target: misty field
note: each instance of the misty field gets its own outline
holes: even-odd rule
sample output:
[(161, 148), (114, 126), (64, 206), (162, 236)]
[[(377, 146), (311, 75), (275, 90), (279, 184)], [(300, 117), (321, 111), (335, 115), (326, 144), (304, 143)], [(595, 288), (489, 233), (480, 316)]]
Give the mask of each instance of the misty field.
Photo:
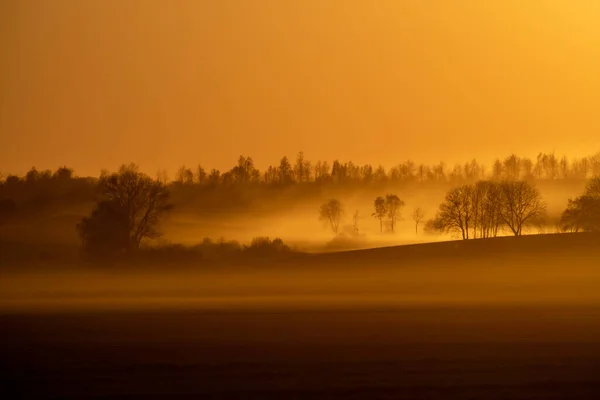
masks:
[(600, 391), (600, 304), (597, 235), (549, 235), (440, 243), (304, 256), (288, 263), (190, 273), (186, 270), (119, 271), (113, 270), (64, 270), (29, 273), (5, 272), (0, 281), (0, 322), (3, 332), (2, 385), (17, 398), (274, 398), (416, 398), (420, 399), (509, 398), (580, 399), (595, 398)]

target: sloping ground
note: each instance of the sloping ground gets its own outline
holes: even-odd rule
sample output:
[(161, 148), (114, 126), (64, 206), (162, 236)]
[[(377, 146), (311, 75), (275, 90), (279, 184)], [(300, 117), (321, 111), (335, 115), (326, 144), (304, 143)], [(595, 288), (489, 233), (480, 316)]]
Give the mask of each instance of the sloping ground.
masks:
[(463, 240), (387, 247), (322, 254), (313, 256), (311, 263), (351, 266), (360, 266), (411, 265), (443, 261), (445, 265), (472, 261), (494, 263), (501, 260), (522, 258), (528, 260), (551, 261), (553, 257), (572, 257), (578, 261), (585, 260), (597, 263), (600, 272), (600, 234), (592, 233), (567, 233), (563, 234), (529, 235), (518, 237), (501, 237), (485, 239)]

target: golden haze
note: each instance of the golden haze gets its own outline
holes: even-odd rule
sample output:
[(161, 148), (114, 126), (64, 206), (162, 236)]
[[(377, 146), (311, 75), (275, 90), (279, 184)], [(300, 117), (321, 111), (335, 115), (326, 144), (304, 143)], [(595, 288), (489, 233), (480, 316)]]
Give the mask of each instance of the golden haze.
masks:
[(113, 169), (132, 160), (151, 173), (162, 167), (172, 172), (182, 163), (227, 169), (240, 154), (252, 156), (260, 168), (303, 149), (309, 159), (339, 159), (390, 166), (409, 158), (418, 162), (461, 161), (476, 157), (482, 161), (515, 152), (528, 156), (556, 149), (560, 154), (587, 155), (599, 148), (600, 44), (600, 6), (596, 0), (462, 1), (387, 0), (350, 2), (343, 0), (180, 1), (172, 2), (134, 0), (119, 2), (66, 0), (62, 1), (8, 0), (0, 4), (0, 69), (0, 170), (22, 174), (34, 164), (39, 169), (68, 164), (80, 174), (96, 175), (101, 168)]

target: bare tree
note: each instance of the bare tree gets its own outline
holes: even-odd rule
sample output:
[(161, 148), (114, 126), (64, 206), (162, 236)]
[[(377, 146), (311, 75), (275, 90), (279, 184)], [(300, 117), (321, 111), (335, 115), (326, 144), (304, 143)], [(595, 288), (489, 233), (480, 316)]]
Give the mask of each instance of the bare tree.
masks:
[(471, 193), (472, 221), (471, 225), (473, 230), (473, 238), (485, 238), (498, 236), (497, 235), (502, 224), (501, 212), (502, 204), (502, 196), (498, 183), (491, 181), (480, 181), (473, 185)]
[(78, 226), (78, 231), (86, 249), (102, 248), (109, 241), (113, 249), (128, 252), (138, 249), (142, 240), (156, 238), (161, 235), (157, 228), (161, 216), (172, 207), (169, 201), (169, 194), (164, 184), (151, 178), (140, 172), (136, 165), (132, 164), (122, 166), (117, 173), (101, 176), (99, 184), (100, 192), (103, 198), (97, 205), (91, 216), (83, 219)]
[(424, 211), (420, 208), (416, 208), (413, 212), (412, 216), (415, 223), (415, 234), (418, 234), (418, 227), (422, 222), (425, 216), (425, 215)]
[(374, 201), (374, 208), (375, 210), (372, 216), (376, 218), (380, 221), (380, 231), (382, 234), (383, 230), (383, 220), (386, 216), (388, 212), (386, 201), (383, 197), (377, 197)]
[(388, 216), (388, 221), (392, 234), (395, 230), (396, 222), (401, 218), (400, 212), (401, 208), (406, 204), (396, 195), (388, 194), (385, 199), (388, 213), (387, 218)]
[(450, 190), (447, 194), (444, 201), (440, 206), (435, 218), (431, 223), (434, 229), (442, 232), (455, 233), (459, 233), (464, 240), (469, 239), (469, 230), (472, 219), (472, 199), (471, 195), (472, 187), (468, 185), (464, 185)]
[(319, 219), (327, 223), (330, 227), (334, 233), (338, 234), (340, 222), (343, 214), (343, 210), (340, 202), (336, 199), (331, 199), (327, 202), (320, 206)]
[(522, 235), (523, 227), (531, 224), (540, 223), (543, 219), (545, 214), (546, 206), (542, 200), (539, 191), (531, 184), (525, 181), (509, 181), (501, 183), (502, 203), (501, 214), (503, 222), (512, 232), (516, 236)]

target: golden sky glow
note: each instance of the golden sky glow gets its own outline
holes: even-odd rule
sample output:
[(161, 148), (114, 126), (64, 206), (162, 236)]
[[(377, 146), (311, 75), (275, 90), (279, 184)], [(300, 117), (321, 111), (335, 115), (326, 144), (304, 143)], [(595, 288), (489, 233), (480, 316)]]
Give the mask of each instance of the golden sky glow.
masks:
[(339, 159), (390, 166), (410, 158), (418, 162), (461, 161), (474, 157), (481, 159), (515, 152), (530, 156), (544, 150), (583, 156), (600, 150), (600, 7), (598, 0), (504, 0), (500, 1), (392, 0), (162, 0), (4, 0), (0, 6), (0, 91), (0, 171), (22, 173), (34, 165), (41, 169), (67, 164), (81, 174), (97, 174), (101, 168), (115, 169), (120, 163), (135, 161), (150, 173), (163, 167), (173, 171), (182, 164), (229, 168), (241, 154), (253, 156), (259, 167), (277, 163), (279, 158), (303, 150), (309, 159)]

